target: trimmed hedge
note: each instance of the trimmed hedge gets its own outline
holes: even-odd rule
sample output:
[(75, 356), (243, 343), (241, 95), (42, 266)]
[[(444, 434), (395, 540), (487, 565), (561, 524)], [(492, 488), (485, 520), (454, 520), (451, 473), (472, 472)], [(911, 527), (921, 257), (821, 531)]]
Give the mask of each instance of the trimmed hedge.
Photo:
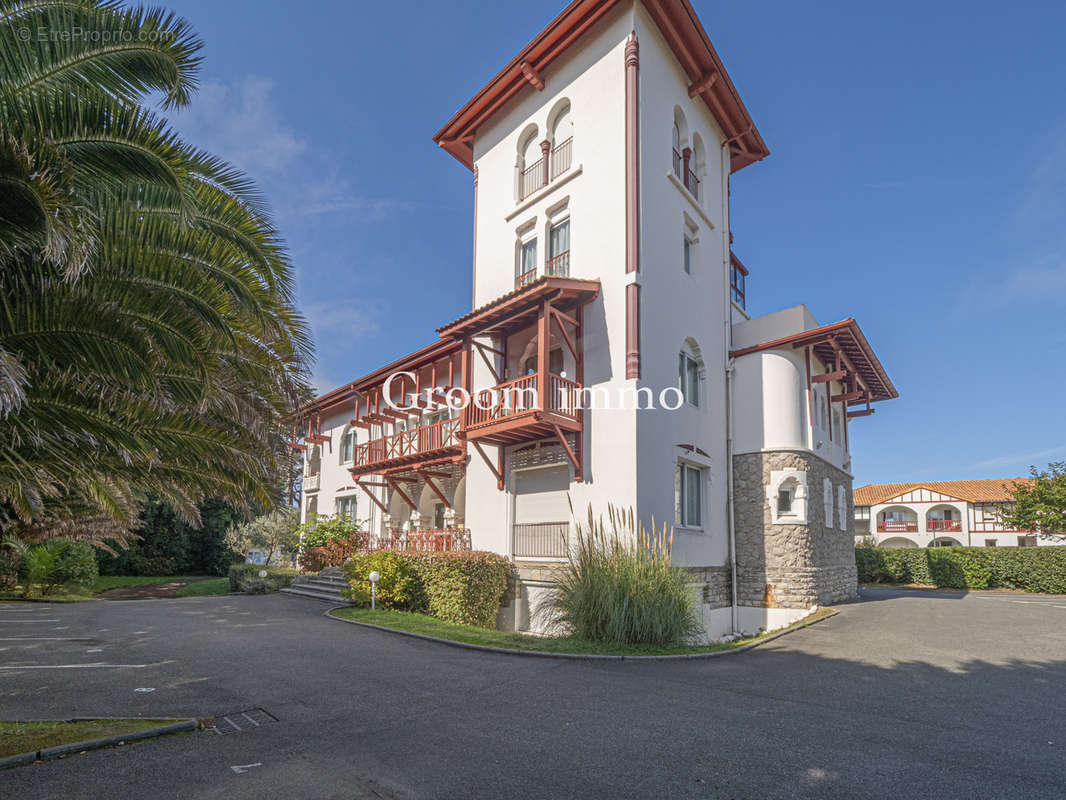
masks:
[[(230, 567), (228, 575), (230, 591), (254, 594), (272, 593), (291, 585), (295, 572), (294, 570), (253, 564), (238, 564)], [(259, 571), (266, 571), (267, 575), (263, 578), (259, 576)]]
[(1008, 588), (1043, 593), (1066, 594), (1066, 546), (1012, 547), (879, 548), (859, 545), (856, 549), (856, 561), (859, 583), (916, 583), (956, 589)]
[(377, 602), (385, 607), (422, 612), (445, 621), (495, 629), (498, 607), (507, 588), (512, 566), (506, 558), (495, 553), (472, 551), (468, 552), (379, 552), (357, 555), (344, 564), (350, 587), (347, 594), (358, 603), (370, 604), (369, 572), (377, 570), (380, 576), (376, 592)]

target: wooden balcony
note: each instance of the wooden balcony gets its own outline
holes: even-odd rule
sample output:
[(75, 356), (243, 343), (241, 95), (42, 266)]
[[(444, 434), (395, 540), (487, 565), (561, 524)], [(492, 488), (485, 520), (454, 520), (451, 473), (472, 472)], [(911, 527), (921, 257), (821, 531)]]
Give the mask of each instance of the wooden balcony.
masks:
[(355, 446), (351, 473), (356, 476), (404, 466), (413, 466), (420, 463), (461, 454), (463, 449), (459, 434), (460, 418), (454, 418), (384, 436)]
[(927, 519), (926, 526), (928, 532), (961, 532), (961, 520), (951, 520)]
[(575, 431), (582, 427), (579, 404), (580, 386), (575, 382), (557, 375), (548, 374), (547, 396), (540, 396), (540, 374), (532, 374), (501, 383), (491, 388), (475, 392), (471, 403), (464, 412), (464, 435), (469, 440), (479, 440), (492, 444), (505, 444), (552, 436), (556, 427), (562, 430)]
[(877, 524), (877, 532), (882, 533), (918, 533), (918, 521), (879, 521)]

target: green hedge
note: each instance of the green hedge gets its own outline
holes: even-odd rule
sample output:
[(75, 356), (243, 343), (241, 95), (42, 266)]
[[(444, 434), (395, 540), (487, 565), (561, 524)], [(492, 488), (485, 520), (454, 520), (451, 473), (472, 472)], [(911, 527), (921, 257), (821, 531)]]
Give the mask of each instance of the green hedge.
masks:
[[(252, 564), (238, 564), (230, 567), (228, 575), (231, 592), (240, 592), (252, 594), (272, 593), (291, 585), (296, 570)], [(266, 577), (260, 577), (260, 571), (266, 571)]]
[(377, 602), (384, 607), (423, 612), (445, 621), (495, 629), (497, 610), (507, 586), (512, 567), (505, 557), (493, 553), (475, 552), (438, 552), (430, 553), (378, 552), (354, 556), (346, 562), (345, 567), (350, 586), (347, 595), (361, 604), (370, 604), (369, 572), (377, 570), (380, 576), (376, 592)]
[(859, 582), (917, 583), (957, 589), (1009, 588), (1033, 592), (1066, 594), (1066, 546), (1010, 547), (883, 548), (860, 546), (855, 548)]

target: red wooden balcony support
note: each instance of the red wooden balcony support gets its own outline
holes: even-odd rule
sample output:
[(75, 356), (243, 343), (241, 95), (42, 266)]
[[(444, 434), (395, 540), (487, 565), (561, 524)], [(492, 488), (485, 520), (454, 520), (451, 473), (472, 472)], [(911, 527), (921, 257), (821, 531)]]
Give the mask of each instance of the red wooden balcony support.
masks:
[(448, 509), (452, 509), (452, 505), (445, 495), (433, 481), (429, 473), (423, 470), (415, 468), (415, 472), (424, 480), (426, 484)]
[[(363, 484), (357, 477), (355, 480), (355, 485), (362, 489), (368, 496), (381, 510), (383, 514), (388, 514), (388, 508), (372, 493), (370, 486), (373, 484)], [(374, 484), (373, 485), (383, 486), (386, 484)]]
[(397, 493), (404, 502), (410, 507), (412, 511), (417, 511), (417, 506), (398, 484), (398, 478), (391, 476), (385, 476), (385, 480), (396, 494)]

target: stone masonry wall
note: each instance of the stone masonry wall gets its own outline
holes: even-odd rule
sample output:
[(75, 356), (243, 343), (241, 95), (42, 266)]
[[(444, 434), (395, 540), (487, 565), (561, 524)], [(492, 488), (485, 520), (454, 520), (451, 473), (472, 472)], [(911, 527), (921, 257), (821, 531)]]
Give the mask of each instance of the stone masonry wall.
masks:
[[(854, 557), (854, 526), (850, 476), (811, 453), (786, 451), (734, 455), (735, 530), (736, 534), (738, 600), (740, 606), (802, 608), (816, 604), (825, 605), (857, 597), (857, 574)], [(772, 471), (790, 468), (807, 471), (806, 524), (773, 524), (766, 492)], [(822, 486), (826, 477), (833, 483), (832, 526), (827, 528)], [(845, 527), (842, 531), (837, 524), (837, 491), (842, 484), (847, 498)]]

